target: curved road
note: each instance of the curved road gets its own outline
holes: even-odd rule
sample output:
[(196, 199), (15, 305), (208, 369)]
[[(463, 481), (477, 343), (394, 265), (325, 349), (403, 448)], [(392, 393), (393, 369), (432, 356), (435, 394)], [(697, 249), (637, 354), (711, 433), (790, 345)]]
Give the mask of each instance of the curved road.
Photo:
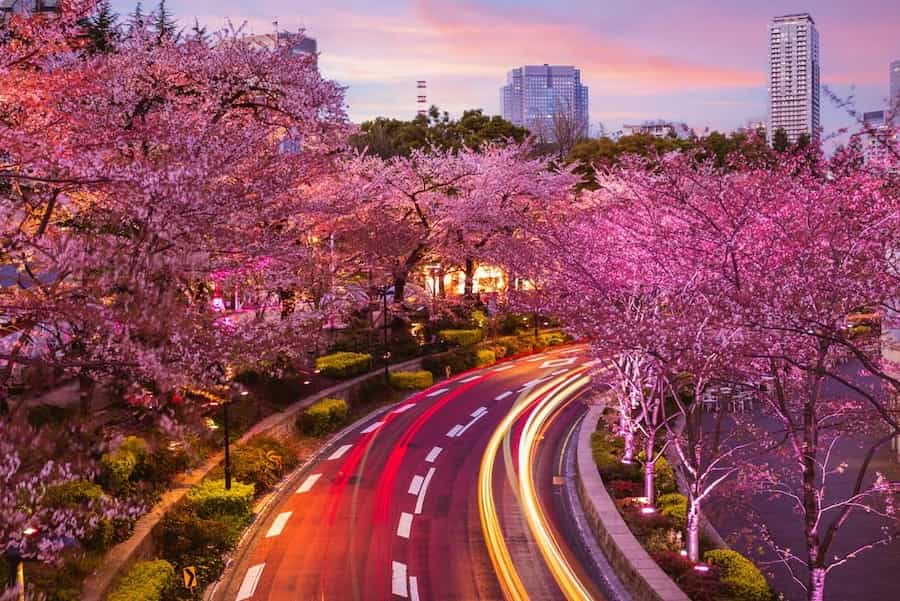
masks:
[(433, 600), (606, 598), (597, 583), (596, 570), (580, 545), (568, 546), (576, 531), (570, 509), (563, 499), (563, 464), (567, 440), (583, 409), (577, 398), (589, 360), (582, 347), (571, 347), (503, 363), (442, 382), (343, 436), (300, 476), (297, 487), (268, 516), (225, 585), (214, 596), (222, 601), (271, 600)]

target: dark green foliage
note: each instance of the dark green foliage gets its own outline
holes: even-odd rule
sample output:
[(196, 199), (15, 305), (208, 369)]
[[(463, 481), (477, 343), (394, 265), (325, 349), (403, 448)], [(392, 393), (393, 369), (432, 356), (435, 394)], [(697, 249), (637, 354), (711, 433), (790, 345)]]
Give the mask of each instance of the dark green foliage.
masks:
[(71, 508), (99, 501), (103, 496), (103, 489), (95, 483), (85, 480), (72, 480), (64, 483), (48, 486), (41, 501), (44, 506), (55, 508)]
[(693, 564), (685, 557), (676, 552), (660, 552), (652, 555), (657, 564), (670, 576), (692, 601), (723, 601), (730, 598), (725, 593), (725, 588), (718, 580), (714, 571), (704, 574), (700, 573), (693, 569)]
[(159, 601), (163, 598), (163, 594), (175, 578), (175, 572), (173, 566), (165, 560), (155, 560), (137, 562), (129, 569), (109, 596), (107, 601)]
[(224, 515), (245, 516), (250, 514), (255, 493), (255, 486), (237, 481), (232, 481), (230, 489), (225, 489), (224, 480), (217, 479), (215, 480), (206, 480), (189, 491), (186, 501), (198, 516), (205, 519), (214, 518)]
[(434, 379), (432, 373), (426, 370), (406, 372), (400, 371), (390, 373), (389, 377), (391, 386), (398, 389), (405, 390), (425, 389), (433, 385)]
[(172, 14), (168, 9), (166, 5), (166, 0), (160, 0), (159, 4), (155, 12), (152, 27), (158, 43), (171, 42), (177, 41), (180, 36), (178, 31), (177, 24)]
[(759, 569), (748, 559), (736, 551), (725, 549), (707, 551), (704, 555), (703, 560), (719, 568), (720, 580), (726, 588), (730, 599), (734, 601), (771, 601), (773, 594), (765, 578)]
[(667, 493), (659, 496), (656, 501), (657, 508), (660, 514), (670, 519), (673, 527), (680, 531), (685, 529), (686, 525), (687, 508), (688, 502), (686, 496), (676, 493)]
[(456, 330), (451, 330), (441, 330), (438, 334), (439, 338), (451, 345), (466, 346), (470, 346), (476, 344), (482, 340), (483, 334), (481, 330), (474, 329)]
[(323, 356), (316, 359), (316, 368), (320, 370), (321, 374), (326, 377), (340, 379), (346, 379), (364, 373), (370, 369), (372, 365), (372, 356), (368, 354), (344, 352), (338, 352), (332, 354)]
[(85, 31), (88, 42), (84, 50), (90, 54), (103, 54), (113, 52), (120, 35), (118, 20), (119, 16), (111, 8), (108, 0), (104, 0), (98, 4), (94, 14), (86, 20)]
[(449, 365), (451, 375), (458, 374), (475, 367), (477, 362), (476, 351), (471, 348), (462, 348), (450, 352), (424, 357), (422, 361), (422, 367), (433, 374), (436, 379), (444, 378), (446, 374), (445, 370)]
[(477, 367), (482, 367), (486, 366), (491, 365), (496, 362), (496, 354), (493, 350), (487, 349), (481, 349), (475, 351), (476, 364)]
[(787, 134), (784, 130), (779, 128), (774, 131), (772, 137), (772, 148), (778, 152), (785, 152), (788, 150), (790, 143)]
[(260, 435), (253, 438), (245, 444), (235, 446), (231, 452), (232, 476), (238, 480), (253, 484), (258, 494), (268, 491), (287, 473), (297, 466), (298, 462), (296, 453), (278, 440), (269, 436)]
[(605, 481), (620, 480), (636, 482), (641, 482), (642, 478), (641, 469), (637, 463), (623, 464), (620, 458), (624, 448), (624, 442), (619, 438), (602, 431), (592, 433), (591, 442), (593, 457), (601, 476)]
[(298, 415), (298, 426), (304, 434), (312, 436), (322, 436), (338, 429), (345, 423), (349, 412), (349, 408), (346, 400), (333, 398), (327, 398), (317, 401)]
[(354, 388), (350, 393), (350, 404), (354, 407), (370, 404), (381, 404), (390, 401), (394, 394), (392, 389), (385, 381), (384, 377), (376, 376), (366, 380)]

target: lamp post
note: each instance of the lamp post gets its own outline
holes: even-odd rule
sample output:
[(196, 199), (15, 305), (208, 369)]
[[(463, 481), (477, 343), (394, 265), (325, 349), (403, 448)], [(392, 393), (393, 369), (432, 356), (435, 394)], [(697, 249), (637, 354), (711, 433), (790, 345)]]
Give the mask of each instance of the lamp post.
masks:
[(389, 348), (388, 323), (388, 315), (387, 294), (390, 286), (385, 285), (377, 288), (377, 290), (382, 297), (383, 303), (383, 311), (382, 315), (383, 323), (383, 335), (384, 353), (383, 357), (384, 361), (384, 373), (385, 383), (389, 385), (389, 362), (391, 355)]
[[(229, 407), (233, 399), (229, 398), (222, 404), (223, 410), (224, 451), (224, 470), (225, 490), (231, 490), (231, 473), (230, 450), (229, 413)], [(232, 394), (235, 394), (239, 397), (245, 397), (250, 393), (240, 383), (232, 383)]]
[[(7, 561), (11, 566), (15, 566), (15, 571), (10, 578), (17, 591), (17, 601), (25, 601), (25, 588), (24, 565), (21, 548), (13, 546), (7, 549), (5, 555)], [(38, 529), (29, 525), (24, 528), (22, 532), (26, 540), (34, 536), (38, 533)]]

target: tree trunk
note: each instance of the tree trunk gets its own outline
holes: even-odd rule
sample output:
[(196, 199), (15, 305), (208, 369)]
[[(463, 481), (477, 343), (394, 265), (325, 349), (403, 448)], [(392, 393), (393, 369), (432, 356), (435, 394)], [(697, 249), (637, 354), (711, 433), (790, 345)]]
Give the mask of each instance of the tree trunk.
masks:
[(632, 463), (635, 456), (635, 439), (632, 418), (630, 414), (630, 407), (626, 405), (620, 412), (620, 428), (624, 441), (624, 448), (622, 460), (625, 463)]
[(654, 445), (652, 436), (648, 436), (645, 448), (646, 457), (644, 467), (644, 495), (647, 501), (647, 505), (651, 506), (655, 503), (654, 458)]
[(90, 375), (83, 372), (80, 372), (78, 377), (79, 391), (79, 403), (81, 414), (85, 416), (89, 415), (91, 407), (91, 401), (93, 394), (94, 386), (94, 382)]
[(465, 262), (465, 273), (464, 296), (467, 300), (473, 298), (474, 284), (475, 262), (472, 258), (467, 258)]
[(687, 553), (689, 559), (694, 562), (698, 562), (700, 558), (699, 552), (700, 503), (692, 500), (689, 504), (687, 515), (686, 532)]
[(809, 601), (824, 601), (824, 596), (826, 576), (826, 572), (824, 568), (813, 568), (810, 572), (808, 591), (808, 597)]
[(393, 298), (395, 303), (402, 303), (404, 297), (405, 287), (407, 280), (407, 272), (396, 272), (393, 279), (394, 290), (394, 294)]

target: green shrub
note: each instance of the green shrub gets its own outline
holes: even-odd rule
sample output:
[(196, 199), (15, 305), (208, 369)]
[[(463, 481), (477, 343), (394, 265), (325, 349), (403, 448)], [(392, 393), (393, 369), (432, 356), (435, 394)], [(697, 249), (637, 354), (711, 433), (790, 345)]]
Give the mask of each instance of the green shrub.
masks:
[(372, 365), (372, 356), (368, 354), (348, 352), (338, 352), (332, 354), (323, 356), (316, 359), (316, 368), (326, 377), (340, 379), (346, 379), (364, 373), (370, 369)]
[(482, 349), (475, 352), (476, 364), (477, 367), (481, 367), (491, 365), (496, 362), (496, 353), (492, 350)]
[(679, 552), (683, 546), (679, 532), (673, 529), (659, 528), (651, 532), (643, 542), (643, 545), (649, 554), (662, 553)]
[(676, 492), (678, 490), (676, 477), (673, 469), (665, 457), (659, 457), (654, 464), (654, 472), (656, 489), (659, 494), (667, 494)]
[(144, 561), (135, 563), (122, 578), (115, 589), (109, 596), (107, 601), (160, 601), (165, 590), (175, 578), (174, 568), (168, 561), (162, 560)]
[(539, 334), (538, 339), (540, 346), (544, 347), (561, 345), (567, 342), (567, 336), (562, 332), (557, 331), (555, 332), (550, 332)]
[(136, 471), (143, 463), (147, 457), (148, 451), (147, 443), (141, 438), (134, 436), (127, 436), (116, 450), (105, 454), (101, 458), (101, 478), (111, 492), (121, 492), (133, 477)]
[(137, 458), (138, 462), (143, 461), (148, 454), (148, 445), (142, 438), (135, 436), (128, 436), (121, 443), (118, 450), (121, 452), (125, 452), (132, 453)]
[(591, 445), (594, 460), (602, 477), (607, 481), (618, 480), (640, 482), (642, 478), (640, 465), (636, 463), (625, 464), (620, 460), (624, 444), (620, 438), (614, 437), (603, 431), (597, 431), (592, 434)]
[(233, 479), (230, 490), (224, 488), (224, 480), (217, 479), (213, 480), (205, 480), (189, 491), (186, 497), (187, 502), (200, 518), (213, 518), (224, 515), (245, 516), (250, 514), (255, 493), (255, 488), (253, 484), (246, 484)]
[(440, 338), (449, 344), (461, 346), (470, 346), (476, 344), (482, 340), (483, 334), (481, 330), (441, 330), (438, 334)]
[(392, 397), (393, 392), (391, 388), (385, 381), (383, 377), (373, 377), (366, 380), (354, 388), (350, 393), (350, 404), (354, 406), (362, 404), (381, 403), (389, 401)]
[(442, 354), (424, 357), (422, 361), (422, 367), (433, 374), (436, 380), (445, 377), (445, 368), (449, 365), (451, 375), (460, 373), (476, 366), (476, 354), (472, 349), (466, 348), (462, 348)]
[(739, 553), (732, 550), (711, 550), (704, 553), (704, 561), (718, 567), (721, 571), (720, 580), (725, 586), (729, 594), (729, 599), (736, 601), (770, 601), (772, 597), (772, 592), (765, 578), (758, 568), (748, 559)]
[(231, 454), (232, 474), (234, 478), (242, 482), (254, 484), (257, 493), (265, 492), (275, 485), (282, 478), (284, 474), (296, 467), (298, 460), (295, 452), (276, 439), (268, 436), (256, 436), (244, 444), (234, 447)]
[(334, 431), (344, 424), (349, 412), (348, 403), (342, 399), (326, 398), (316, 402), (298, 415), (298, 425), (303, 434), (314, 436), (321, 436)]
[(137, 466), (133, 475), (134, 479), (147, 481), (157, 484), (168, 484), (175, 475), (188, 469), (191, 465), (191, 459), (189, 453), (183, 448), (171, 449), (166, 446), (162, 446), (147, 454), (144, 460)]
[(27, 415), (27, 420), (30, 426), (37, 430), (47, 425), (58, 425), (66, 422), (74, 413), (73, 409), (47, 404), (42, 404), (37, 406), (30, 408)]
[(47, 487), (42, 499), (42, 505), (53, 508), (70, 508), (85, 505), (100, 500), (103, 496), (103, 489), (93, 482), (77, 479)]
[(398, 389), (424, 389), (433, 385), (434, 379), (433, 374), (425, 369), (418, 371), (412, 371), (406, 372), (402, 371), (392, 372), (389, 375), (391, 386)]
[(684, 530), (686, 524), (687, 506), (688, 502), (686, 496), (676, 493), (661, 494), (657, 499), (656, 504), (660, 514), (671, 519), (673, 527), (679, 530)]

